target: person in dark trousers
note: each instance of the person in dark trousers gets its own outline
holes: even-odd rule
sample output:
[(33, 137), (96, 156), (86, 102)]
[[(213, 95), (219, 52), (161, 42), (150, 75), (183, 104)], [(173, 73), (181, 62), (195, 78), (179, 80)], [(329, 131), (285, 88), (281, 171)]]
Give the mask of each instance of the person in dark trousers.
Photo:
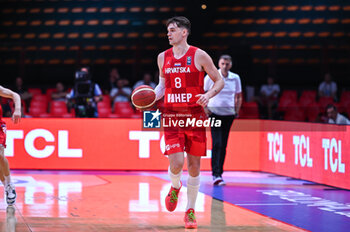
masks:
[[(220, 127), (211, 127), (212, 147), (212, 157), (211, 161), (213, 180), (213, 185), (226, 185), (222, 177), (224, 161), (225, 161), (227, 143), (231, 126), (235, 117), (237, 117), (242, 103), (242, 89), (239, 75), (229, 71), (232, 66), (232, 58), (228, 55), (222, 55), (219, 60), (219, 72), (225, 83), (225, 85), (221, 92), (209, 100), (208, 107), (208, 114), (212, 117), (219, 120), (222, 122)], [(206, 77), (205, 76), (204, 89), (208, 90), (213, 84), (210, 78)]]

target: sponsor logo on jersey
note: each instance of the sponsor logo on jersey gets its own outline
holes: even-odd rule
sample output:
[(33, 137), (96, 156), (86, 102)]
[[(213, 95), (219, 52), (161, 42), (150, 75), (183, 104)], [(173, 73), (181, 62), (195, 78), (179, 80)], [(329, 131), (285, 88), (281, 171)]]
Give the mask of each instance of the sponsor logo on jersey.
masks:
[(167, 144), (165, 147), (165, 150), (168, 151), (177, 147), (180, 147), (180, 144), (178, 143), (174, 144), (170, 144), (172, 145)]
[(187, 60), (187, 65), (191, 65), (192, 59), (191, 55), (190, 57), (189, 55), (186, 60)]

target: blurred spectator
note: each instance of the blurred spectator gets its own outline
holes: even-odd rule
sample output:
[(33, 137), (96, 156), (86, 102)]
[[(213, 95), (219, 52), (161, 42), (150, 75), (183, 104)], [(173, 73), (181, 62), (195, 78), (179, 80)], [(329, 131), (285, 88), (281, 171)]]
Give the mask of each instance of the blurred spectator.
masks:
[(268, 76), (267, 80), (267, 84), (262, 85), (260, 91), (260, 104), (263, 117), (264, 118), (273, 119), (274, 117), (276, 107), (277, 109), (278, 100), (278, 96), (280, 92), (280, 87), (279, 85), (274, 83), (274, 78)]
[(113, 104), (116, 102), (126, 102), (130, 101), (130, 96), (132, 92), (132, 90), (130, 87), (126, 87), (125, 85), (125, 81), (123, 79), (119, 79), (117, 82), (117, 87), (112, 89), (110, 94)]
[(350, 125), (350, 121), (346, 117), (339, 113), (338, 113), (337, 109), (333, 104), (329, 104), (326, 108), (326, 111), (328, 119), (328, 123), (332, 124), (349, 125)]
[(106, 86), (108, 90), (109, 91), (113, 90), (112, 89), (117, 87), (116, 83), (119, 78), (120, 80), (120, 75), (118, 69), (116, 68), (112, 68), (109, 74), (108, 86)]
[(134, 89), (142, 85), (146, 85), (150, 86), (154, 89), (156, 86), (157, 85), (153, 82), (152, 81), (152, 75), (149, 73), (145, 73), (143, 77), (143, 80), (141, 80), (135, 83), (134, 87), (133, 85), (133, 89)]
[(56, 85), (56, 89), (51, 95), (52, 100), (57, 101), (64, 101), (66, 100), (67, 92), (66, 93), (65, 88), (63, 84), (64, 83), (58, 82)]
[(13, 91), (18, 93), (20, 96), (22, 101), (24, 101), (27, 106), (28, 106), (32, 97), (32, 94), (28, 92), (28, 88), (24, 85), (23, 80), (21, 77), (17, 77), (15, 81), (15, 85), (12, 89)]
[(331, 77), (330, 73), (326, 73), (324, 79), (324, 81), (320, 84), (318, 89), (319, 95), (319, 97), (332, 97), (336, 102), (337, 98), (337, 84), (333, 81), (332, 80), (332, 75)]

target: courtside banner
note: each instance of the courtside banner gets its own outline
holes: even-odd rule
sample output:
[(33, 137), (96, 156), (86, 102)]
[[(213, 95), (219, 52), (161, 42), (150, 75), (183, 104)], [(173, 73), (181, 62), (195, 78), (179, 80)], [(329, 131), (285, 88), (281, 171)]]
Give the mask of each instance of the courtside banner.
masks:
[(341, 126), (337, 125), (306, 123), (271, 121), (261, 121), (261, 170), (264, 171), (312, 181), (342, 188), (350, 189), (350, 126)]
[[(89, 119), (75, 118), (71, 119), (39, 118), (22, 119), (20, 124), (15, 125), (9, 118), (5, 118), (7, 125), (7, 146), (5, 154), (9, 161), (12, 169), (55, 169), (78, 170), (168, 170), (168, 160), (163, 154), (165, 147), (162, 130), (143, 130), (141, 119)], [(246, 121), (236, 120), (233, 125), (238, 131), (232, 131), (229, 138), (225, 166), (225, 170), (251, 170), (256, 171), (260, 170), (259, 149), (259, 131), (243, 131), (238, 129), (245, 125)], [(202, 170), (211, 170), (210, 163), (210, 151), (211, 147), (210, 130), (207, 134), (208, 153), (202, 160)], [(254, 124), (260, 125), (257, 119)]]

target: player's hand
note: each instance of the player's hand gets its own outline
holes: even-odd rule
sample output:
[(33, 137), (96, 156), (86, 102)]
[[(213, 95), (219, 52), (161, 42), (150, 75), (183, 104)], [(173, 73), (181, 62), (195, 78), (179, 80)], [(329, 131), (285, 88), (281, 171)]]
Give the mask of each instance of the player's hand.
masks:
[(12, 116), (12, 120), (15, 124), (19, 123), (21, 118), (21, 114), (20, 110), (15, 110)]
[(194, 97), (199, 97), (199, 98), (196, 103), (199, 105), (201, 105), (203, 107), (207, 106), (207, 105), (209, 101), (209, 96), (206, 94), (198, 94)]

